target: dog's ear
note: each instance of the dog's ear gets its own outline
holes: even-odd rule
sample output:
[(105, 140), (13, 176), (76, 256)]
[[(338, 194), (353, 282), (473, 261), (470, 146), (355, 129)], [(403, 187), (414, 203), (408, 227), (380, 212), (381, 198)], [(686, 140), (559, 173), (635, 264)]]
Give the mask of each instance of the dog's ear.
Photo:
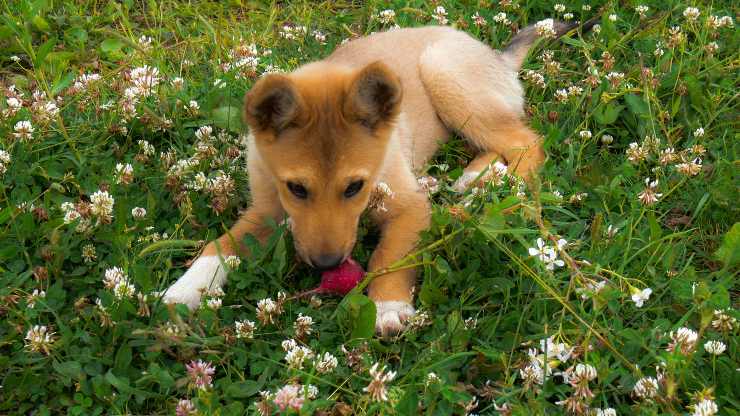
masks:
[(402, 87), (399, 79), (383, 62), (377, 61), (362, 68), (350, 83), (344, 106), (345, 116), (349, 119), (360, 123), (373, 130), (381, 123), (391, 121), (395, 118), (399, 111), (402, 93)]
[(245, 96), (245, 119), (252, 129), (262, 132), (270, 132), (276, 137), (287, 128), (298, 124), (302, 115), (305, 111), (305, 105), (293, 82), (286, 75), (276, 74), (269, 74), (260, 79)]

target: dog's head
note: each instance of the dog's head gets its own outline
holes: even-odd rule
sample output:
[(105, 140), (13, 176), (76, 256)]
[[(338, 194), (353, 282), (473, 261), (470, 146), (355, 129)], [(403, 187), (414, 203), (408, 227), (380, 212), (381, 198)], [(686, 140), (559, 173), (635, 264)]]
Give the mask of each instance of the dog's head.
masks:
[(326, 63), (313, 63), (290, 74), (270, 74), (260, 79), (246, 95), (245, 116), (255, 138), (257, 151), (272, 175), (283, 207), (291, 219), (293, 236), (298, 254), (310, 265), (324, 269), (336, 266), (349, 256), (354, 245), (359, 218), (366, 206), (384, 161), (387, 147), (401, 100), (401, 81), (383, 63), (377, 62), (360, 69), (352, 69)]

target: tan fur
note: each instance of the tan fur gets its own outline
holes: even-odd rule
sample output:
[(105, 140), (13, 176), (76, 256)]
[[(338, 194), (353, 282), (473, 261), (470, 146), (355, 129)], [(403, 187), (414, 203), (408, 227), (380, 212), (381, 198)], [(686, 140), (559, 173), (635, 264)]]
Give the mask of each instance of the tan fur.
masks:
[[(268, 234), (263, 220), (290, 217), (297, 251), (307, 263), (326, 253), (349, 256), (355, 243), (358, 220), (365, 208), (374, 185), (381, 181), (389, 185), (395, 196), (385, 200), (386, 211), (373, 210), (371, 217), (381, 227), (382, 237), (370, 260), (369, 271), (383, 269), (408, 254), (417, 245), (419, 233), (429, 225), (430, 203), (417, 184), (415, 172), (421, 169), (452, 130), (462, 133), (480, 152), (465, 172), (481, 172), (493, 161), (501, 158), (523, 177), (532, 174), (544, 160), (539, 138), (527, 126), (523, 119), (523, 95), (513, 58), (494, 50), (465, 34), (446, 27), (412, 28), (376, 34), (350, 42), (339, 48), (325, 60), (308, 64), (289, 74), (267, 75), (258, 81), (246, 97), (245, 116), (251, 128), (248, 162), (253, 204), (228, 233), (206, 247), (204, 255), (240, 253), (238, 243), (247, 232), (263, 238)], [(377, 277), (369, 286), (369, 295), (375, 302), (396, 301), (412, 303), (415, 275), (412, 269)], [(307, 200), (298, 199), (288, 190), (287, 181), (303, 184), (310, 194)], [(359, 194), (351, 198), (342, 196), (348, 184), (362, 179), (366, 182)], [(380, 326), (381, 332), (399, 330)]]

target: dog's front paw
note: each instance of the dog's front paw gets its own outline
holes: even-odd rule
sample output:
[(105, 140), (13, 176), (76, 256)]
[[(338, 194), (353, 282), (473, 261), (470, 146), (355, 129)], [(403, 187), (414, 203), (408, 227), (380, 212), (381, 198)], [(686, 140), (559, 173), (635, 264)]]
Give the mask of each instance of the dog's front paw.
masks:
[(225, 282), (227, 273), (218, 256), (204, 256), (198, 258), (187, 271), (187, 272), (165, 291), (162, 298), (164, 302), (172, 304), (181, 303), (186, 305), (189, 309), (193, 310), (199, 307), (202, 293), (206, 291), (214, 291), (221, 288)]
[(460, 193), (464, 193), (471, 185), (480, 175), (480, 172), (471, 171), (473, 172), (464, 172), (455, 182), (452, 187), (454, 191)]
[(398, 334), (405, 328), (405, 323), (410, 317), (414, 315), (415, 311), (412, 305), (404, 301), (376, 301), (377, 314), (376, 319), (376, 331), (379, 335), (386, 336), (390, 336)]

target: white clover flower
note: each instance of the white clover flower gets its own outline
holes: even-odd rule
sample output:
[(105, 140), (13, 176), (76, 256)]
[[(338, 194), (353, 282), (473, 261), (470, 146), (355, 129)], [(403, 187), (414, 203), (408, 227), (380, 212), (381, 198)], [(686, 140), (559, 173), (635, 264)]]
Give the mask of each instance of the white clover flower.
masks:
[(108, 289), (113, 289), (118, 283), (127, 279), (127, 275), (123, 271), (121, 268), (115, 266), (108, 269), (104, 272), (104, 276), (103, 280), (104, 286)]
[(557, 89), (555, 93), (554, 92), (554, 97), (557, 101), (562, 102), (564, 102), (568, 100), (569, 96), (568, 90), (566, 89)]
[(609, 135), (610, 134), (606, 134), (601, 137), (601, 142), (606, 145), (608, 145), (612, 143), (614, 139), (613, 136)]
[(27, 301), (27, 307), (32, 309), (35, 308), (36, 302), (40, 299), (45, 299), (46, 297), (46, 292), (42, 290), (34, 289), (32, 293), (28, 296)]
[(218, 298), (211, 298), (206, 301), (206, 306), (214, 311), (220, 309), (222, 306), (222, 299), (217, 297)]
[(607, 408), (603, 409), (598, 408), (596, 409), (595, 410), (595, 416), (617, 416), (617, 413), (615, 409), (611, 408)]
[(608, 17), (608, 18), (611, 22), (615, 22), (619, 19), (618, 18), (617, 14), (610, 14)]
[(157, 68), (144, 65), (145, 66), (134, 68), (130, 73), (131, 81), (135, 88), (132, 92), (135, 96), (147, 97), (151, 95), (154, 89), (160, 82), (159, 71)]
[(642, 290), (634, 289), (631, 298), (637, 308), (641, 308), (646, 300), (648, 300), (652, 292), (652, 288), (646, 288)]
[(693, 411), (692, 416), (712, 416), (716, 415), (718, 411), (718, 407), (714, 401), (710, 399), (704, 399), (694, 405), (693, 406)]
[(494, 16), (493, 19), (495, 22), (500, 23), (504, 25), (508, 25), (511, 23), (507, 16), (505, 12), (500, 12)]
[(556, 359), (562, 362), (566, 362), (570, 359), (572, 355), (576, 348), (562, 342), (558, 343), (554, 342), (554, 337), (551, 336), (547, 338), (540, 341), (540, 348), (546, 355), (547, 361), (554, 359)]
[(629, 144), (629, 148), (626, 150), (626, 154), (629, 161), (633, 163), (638, 163), (646, 159), (648, 155), (648, 149), (644, 146), (639, 146), (637, 142), (633, 142)]
[(138, 38), (137, 42), (140, 48), (145, 51), (151, 48), (152, 38), (148, 36), (144, 35), (143, 35)]
[(297, 346), (286, 352), (285, 359), (287, 363), (289, 368), (298, 369), (302, 369), (305, 361), (310, 360), (314, 357), (314, 353), (312, 352), (310, 348), (303, 346)]
[(42, 325), (36, 325), (27, 331), (25, 338), (25, 343), (26, 347), (35, 352), (42, 352), (48, 355), (55, 340), (53, 336), (55, 332), (50, 332), (46, 326)]
[(580, 87), (576, 85), (571, 85), (573, 86), (568, 87), (567, 92), (568, 92), (568, 96), (580, 96), (583, 92), (583, 88)]
[(297, 342), (293, 339), (287, 339), (283, 341), (282, 340), (281, 346), (283, 350), (287, 352), (297, 347)]
[(703, 137), (705, 133), (705, 132), (704, 128), (700, 127), (696, 129), (693, 134), (694, 134), (695, 137)]
[(388, 9), (381, 11), (378, 15), (378, 19), (381, 23), (385, 24), (389, 24), (393, 22), (396, 16), (396, 14), (394, 10), (390, 9)]
[(587, 130), (583, 130), (579, 132), (580, 137), (583, 139), (589, 139), (593, 136), (592, 135), (591, 131)]
[(80, 218), (81, 216), (79, 212), (75, 210), (71, 210), (71, 211), (66, 212), (63, 220), (66, 225), (70, 224)]
[(264, 326), (270, 323), (274, 323), (274, 320), (277, 315), (279, 315), (279, 309), (277, 303), (271, 299), (268, 298), (258, 301), (257, 306), (257, 317)]
[(134, 286), (128, 279), (124, 277), (124, 278), (119, 281), (113, 288), (113, 294), (116, 298), (120, 299), (127, 298), (131, 298), (135, 296), (137, 292)]
[(378, 402), (388, 400), (386, 383), (391, 381), (396, 377), (396, 372), (391, 371), (385, 372), (386, 368), (384, 365), (381, 369), (378, 369), (379, 363), (375, 363), (370, 369), (369, 372), (372, 378), (371, 382), (362, 390), (369, 393), (372, 400)]
[(687, 355), (691, 353), (695, 350), (698, 339), (698, 332), (686, 327), (682, 327), (677, 330), (670, 332), (669, 336), (671, 340), (666, 350), (670, 352), (678, 352), (683, 355)]
[(520, 376), (525, 383), (525, 384), (530, 385), (536, 384), (540, 385), (544, 383), (544, 379), (545, 375), (543, 370), (537, 361), (533, 361), (520, 370)]
[(442, 25), (446, 25), (448, 22), (446, 9), (442, 6), (437, 6), (434, 11), (432, 15), (432, 18), (437, 21), (438, 24)]
[(117, 184), (129, 184), (132, 180), (134, 171), (133, 166), (129, 163), (124, 164), (118, 163), (115, 168), (115, 175)]
[(650, 179), (646, 177), (645, 183), (646, 187), (638, 196), (639, 201), (644, 205), (649, 206), (655, 204), (661, 198), (663, 194), (655, 191), (659, 183), (657, 179), (654, 181), (650, 181)]
[(687, 7), (683, 12), (683, 16), (687, 18), (690, 22), (696, 21), (700, 15), (701, 13), (699, 9), (695, 7)]
[(713, 355), (721, 355), (726, 349), (726, 344), (720, 341), (714, 340), (705, 343), (704, 348), (707, 352)]
[(534, 26), (536, 34), (541, 37), (556, 37), (556, 32), (554, 28), (554, 23), (553, 19), (549, 18), (537, 22)]
[(232, 255), (230, 255), (224, 259), (224, 263), (232, 270), (233, 270), (237, 269), (240, 265), (241, 264), (241, 260), (238, 256)]
[(634, 387), (633, 391), (636, 396), (642, 399), (650, 399), (656, 396), (658, 392), (659, 388), (658, 382), (655, 378), (651, 377), (643, 377), (637, 381)]
[(701, 172), (702, 164), (702, 159), (698, 157), (688, 162), (683, 162), (675, 165), (678, 172), (684, 175), (689, 176), (694, 176)]
[(425, 386), (428, 387), (433, 384), (441, 383), (441, 379), (433, 372), (431, 372), (426, 375), (425, 380)]
[(91, 263), (97, 259), (97, 255), (96, 250), (94, 245), (90, 244), (87, 244), (82, 247), (82, 251), (81, 256), (82, 257), (84, 262), (87, 263)]
[(478, 321), (476, 317), (470, 317), (466, 319), (465, 318), (464, 325), (467, 330), (473, 330), (477, 327), (478, 323)]
[(639, 5), (634, 8), (640, 17), (645, 17), (649, 9), (649, 7), (645, 5)]
[(577, 364), (573, 373), (573, 377), (577, 377), (580, 380), (593, 381), (597, 376), (597, 371), (592, 365), (588, 364), (582, 364)]
[(563, 15), (563, 19), (567, 21), (572, 20), (574, 16), (573, 13), (566, 13), (564, 14)]
[(314, 367), (319, 374), (327, 374), (333, 372), (338, 365), (338, 359), (333, 355), (327, 352), (322, 355), (318, 356), (314, 363)]
[(565, 5), (559, 3), (554, 5), (554, 10), (559, 13), (561, 13), (565, 11), (566, 9)]
[(235, 328), (236, 338), (241, 339), (254, 339), (254, 333), (256, 326), (254, 322), (247, 320), (242, 321), (235, 321)]
[[(471, 14), (471, 19), (476, 27), (483, 27), (487, 25), (487, 21), (486, 21), (485, 17), (481, 16), (477, 11), (472, 15)], [(493, 21), (496, 21), (495, 17)], [(504, 19), (505, 17), (505, 12), (504, 14)]]
[(307, 335), (311, 334), (313, 330), (312, 325), (313, 325), (313, 321), (312, 317), (304, 315), (300, 312), (294, 324), (295, 336), (298, 338), (302, 338)]
[(22, 141), (26, 141), (32, 139), (34, 131), (34, 129), (30, 121), (25, 120), (19, 121), (14, 125), (14, 132), (13, 134), (15, 138)]
[(90, 198), (91, 202), (91, 211), (94, 215), (104, 219), (109, 219), (112, 215), (114, 202), (114, 198), (106, 191), (100, 191), (100, 190), (92, 194)]
[(417, 182), (420, 187), (427, 192), (431, 194), (434, 194), (439, 191), (439, 185), (437, 179), (431, 176), (425, 176), (417, 178)]
[(142, 219), (146, 216), (147, 212), (145, 208), (140, 207), (136, 207), (132, 209), (131, 213), (133, 217), (133, 218), (138, 220)]
[(172, 79), (171, 82), (172, 87), (176, 90), (180, 90), (183, 88), (184, 84), (184, 79), (180, 77), (176, 77)]
[(712, 321), (712, 327), (719, 331), (728, 332), (733, 330), (734, 326), (737, 322), (737, 319), (727, 314), (726, 311), (718, 310), (714, 310), (714, 318)]
[(320, 43), (323, 44), (325, 43), (327, 39), (327, 35), (319, 30), (315, 30), (311, 32), (315, 40)]
[(211, 139), (212, 138), (213, 128), (210, 126), (201, 126), (195, 133), (196, 138), (201, 141), (206, 141)]

